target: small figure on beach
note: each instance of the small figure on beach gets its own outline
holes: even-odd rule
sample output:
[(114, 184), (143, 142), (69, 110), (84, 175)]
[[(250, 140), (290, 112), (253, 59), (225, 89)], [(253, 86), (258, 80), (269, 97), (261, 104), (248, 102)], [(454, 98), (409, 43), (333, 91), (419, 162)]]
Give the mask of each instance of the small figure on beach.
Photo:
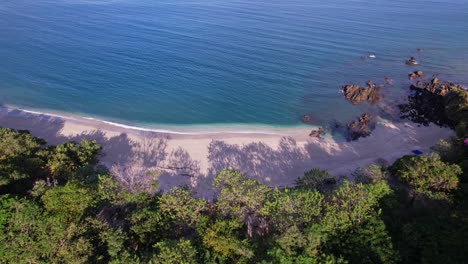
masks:
[(415, 57), (411, 57), (410, 59), (406, 60), (405, 64), (406, 63), (408, 65), (412, 66), (417, 65), (419, 64)]

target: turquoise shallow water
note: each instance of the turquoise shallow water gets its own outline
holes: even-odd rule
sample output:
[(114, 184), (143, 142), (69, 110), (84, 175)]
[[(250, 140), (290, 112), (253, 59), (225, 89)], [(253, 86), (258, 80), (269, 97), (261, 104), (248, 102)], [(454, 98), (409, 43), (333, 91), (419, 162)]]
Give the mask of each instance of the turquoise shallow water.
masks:
[[(310, 112), (321, 122), (347, 119), (356, 115), (361, 109), (344, 102), (338, 88), (348, 82), (364, 83), (368, 78), (381, 82), (384, 76), (395, 78), (395, 85), (386, 89), (385, 93), (398, 95), (407, 88), (406, 73), (415, 69), (404, 65), (404, 59), (416, 54), (424, 71), (468, 85), (468, 2), (464, 0), (427, 1), (349, 0), (257, 0), (56, 0), (2, 0), (0, 6), (0, 103), (23, 107), (84, 115), (133, 125), (256, 124), (291, 126), (299, 124), (299, 116)], [(361, 61), (360, 57), (370, 53), (376, 54), (376, 59)], [(419, 55), (415, 52), (416, 48), (424, 49)]]

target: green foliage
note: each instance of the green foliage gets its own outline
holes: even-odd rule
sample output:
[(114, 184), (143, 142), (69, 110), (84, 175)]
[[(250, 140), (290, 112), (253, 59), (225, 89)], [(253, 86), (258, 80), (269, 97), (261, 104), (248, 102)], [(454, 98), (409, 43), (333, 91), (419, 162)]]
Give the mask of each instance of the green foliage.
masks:
[[(214, 178), (213, 183), (214, 187), (219, 191), (216, 204), (221, 213), (230, 217), (234, 217), (239, 221), (247, 225), (247, 232), (249, 237), (252, 237), (256, 234), (263, 233), (261, 226), (256, 224), (264, 221), (261, 211), (266, 201), (267, 195), (271, 190), (271, 189), (255, 180), (249, 179), (244, 175), (237, 171), (233, 170), (223, 170)], [(254, 227), (259, 227), (258, 229)]]
[(163, 241), (156, 243), (154, 247), (158, 250), (156, 257), (154, 257), (152, 262), (159, 264), (187, 264), (198, 263), (197, 258), (197, 251), (193, 246), (190, 240), (181, 239), (178, 241), (172, 241), (174, 240), (167, 241)]
[(44, 162), (38, 154), (38, 151), (45, 145), (45, 141), (42, 140), (33, 136), (26, 131), (17, 131), (12, 129), (0, 128), (0, 186), (9, 184), (13, 181), (34, 177), (41, 171)]
[(258, 211), (262, 208), (266, 198), (266, 195), (271, 189), (254, 180), (249, 179), (244, 175), (237, 171), (233, 170), (223, 170), (214, 178), (213, 185), (220, 192), (217, 198), (217, 204), (224, 214), (232, 214), (241, 218), (245, 216), (245, 214)]
[(265, 205), (262, 209), (261, 214), (269, 217), (270, 227), (280, 232), (284, 231), (292, 226), (301, 227), (309, 225), (317, 222), (322, 213), (324, 196), (317, 191), (312, 191), (301, 189), (295, 189), (291, 190), (285, 189), (283, 191), (276, 189), (271, 192)]
[(189, 191), (179, 188), (175, 188), (161, 196), (159, 203), (160, 210), (166, 222), (170, 223), (171, 227), (170, 228), (174, 235), (177, 234), (181, 234), (195, 228), (195, 227), (206, 204), (205, 201), (196, 199), (190, 195)]
[(439, 154), (441, 158), (444, 162), (455, 163), (461, 163), (463, 160), (468, 158), (468, 150), (463, 142), (463, 138), (453, 137), (448, 140), (441, 140), (434, 146), (431, 149)]
[(368, 167), (365, 168), (361, 167), (357, 168), (352, 174), (352, 175), (356, 182), (368, 184), (381, 181), (385, 181), (387, 177), (386, 177), (385, 173), (381, 167), (377, 165), (373, 164)]
[[(297, 180), (297, 187), (289, 189), (270, 188), (235, 170), (222, 170), (213, 180), (215, 195), (213, 202), (192, 197), (189, 189), (177, 188), (161, 193), (124, 185), (97, 164), (100, 148), (94, 141), (66, 142), (58, 146), (45, 147), (45, 143), (26, 132), (4, 129), (0, 130), (0, 168), (2, 188), (8, 194), (0, 196), (0, 260), (6, 263), (394, 263), (465, 263), (468, 258), (466, 251), (468, 227), (466, 194), (463, 187), (467, 181), (461, 175), (460, 167), (451, 163), (465, 164), (466, 159), (458, 138), (439, 144), (436, 148), (443, 156), (405, 156), (394, 163), (389, 170), (405, 184), (392, 182), (392, 189), (387, 182), (387, 171), (376, 165), (357, 169), (352, 175), (355, 181), (337, 185), (335, 178), (326, 171), (313, 169)], [(406, 192), (423, 194), (427, 202), (417, 207), (408, 207), (404, 201)], [(445, 203), (453, 195), (457, 202)]]
[(372, 217), (379, 204), (380, 199), (391, 193), (391, 190), (387, 184), (383, 182), (379, 182), (371, 185), (357, 184), (346, 182), (342, 186), (333, 193), (325, 202), (327, 204), (324, 222), (324, 228), (331, 231), (334, 230), (346, 230), (352, 226), (361, 224), (371, 217)]
[(95, 199), (90, 190), (84, 187), (80, 187), (77, 183), (69, 182), (64, 186), (58, 186), (47, 190), (41, 198), (41, 200), (47, 212), (64, 220), (77, 220), (84, 216), (86, 210), (91, 209), (95, 204)]
[(405, 156), (399, 159), (390, 167), (390, 171), (400, 179), (411, 187), (417, 193), (426, 195), (430, 198), (435, 199), (447, 199), (450, 192), (456, 189), (458, 186), (459, 181), (458, 176), (462, 173), (461, 168), (457, 165), (451, 165), (443, 162), (437, 154), (430, 154), (432, 155), (409, 156)]
[(23, 263), (27, 262), (32, 263), (44, 262), (57, 263), (81, 263), (86, 262), (91, 251), (92, 246), (88, 239), (83, 236), (86, 227), (72, 223), (68, 224), (53, 218), (50, 218), (45, 215), (39, 205), (34, 202), (23, 199), (11, 200), (7, 206), (2, 207), (2, 211), (9, 211), (9, 216), (0, 236), (0, 258), (6, 262), (15, 263)]
[(151, 246), (166, 235), (170, 235), (172, 231), (168, 228), (168, 224), (165, 223), (161, 214), (159, 210), (159, 206), (155, 200), (152, 203), (140, 208), (134, 209), (128, 218), (130, 227), (130, 229), (135, 237), (135, 244), (139, 244), (146, 247)]
[(424, 212), (416, 216), (401, 227), (404, 247), (401, 250), (405, 262), (410, 263), (420, 262), (421, 263), (465, 263), (468, 257), (468, 253), (465, 246), (468, 242), (468, 221), (467, 212), (459, 212), (455, 211), (448, 215), (438, 210), (435, 212)]
[(98, 157), (101, 147), (95, 142), (97, 141), (82, 140), (79, 144), (74, 142), (66, 142), (55, 147), (50, 150), (47, 166), (52, 176), (58, 179), (65, 177), (70, 177), (78, 169), (87, 166), (92, 166), (96, 165), (98, 161)]
[(304, 177), (301, 177), (296, 180), (296, 185), (298, 188), (302, 188), (318, 190), (322, 191), (326, 190), (327, 186), (333, 186), (336, 182), (335, 178), (328, 172), (324, 170), (318, 168), (314, 168), (304, 174)]
[(357, 225), (351, 228), (346, 232), (339, 232), (329, 239), (329, 241), (326, 246), (331, 252), (339, 252), (347, 260), (351, 263), (396, 263), (398, 259), (398, 255), (393, 246), (390, 235), (386, 229), (385, 224), (376, 213), (360, 225)]
[(239, 262), (241, 263), (253, 257), (254, 253), (248, 240), (240, 238), (239, 233), (241, 230), (242, 224), (235, 220), (217, 220), (214, 224), (208, 227), (203, 237), (203, 244), (208, 248), (213, 250), (220, 260), (227, 260)]
[(456, 89), (451, 91), (444, 99), (445, 107), (445, 111), (448, 118), (453, 121), (454, 124), (457, 124), (458, 136), (465, 136), (468, 131), (467, 129), (468, 121), (468, 91), (460, 89)]

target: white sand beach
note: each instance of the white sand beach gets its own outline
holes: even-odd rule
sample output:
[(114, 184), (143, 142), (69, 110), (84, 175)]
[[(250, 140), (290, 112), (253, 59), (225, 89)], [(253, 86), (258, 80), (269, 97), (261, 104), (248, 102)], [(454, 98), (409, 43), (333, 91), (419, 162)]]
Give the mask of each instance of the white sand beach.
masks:
[(306, 171), (316, 167), (325, 169), (337, 176), (348, 176), (357, 167), (370, 165), (380, 158), (390, 162), (416, 149), (426, 152), (440, 139), (448, 138), (452, 134), (451, 130), (431, 125), (427, 127), (408, 122), (393, 123), (383, 120), (378, 123), (371, 136), (352, 142), (346, 142), (329, 137), (323, 138), (309, 138), (310, 128), (278, 129), (271, 133), (263, 132), (170, 133), (154, 132), (119, 126), (106, 122), (84, 118), (55, 116), (47, 114), (33, 113), (9, 107), (0, 107), (0, 126), (5, 127), (28, 130), (34, 135), (43, 138), (50, 144), (56, 144), (69, 140), (94, 139), (103, 146), (102, 163), (118, 174), (127, 184), (135, 186), (145, 184), (146, 170), (151, 169), (161, 171), (160, 182), (163, 189), (186, 184), (193, 187), (199, 197), (211, 198), (212, 193), (211, 180), (218, 171), (226, 167), (238, 169), (250, 177), (258, 180), (270, 186), (289, 186)]

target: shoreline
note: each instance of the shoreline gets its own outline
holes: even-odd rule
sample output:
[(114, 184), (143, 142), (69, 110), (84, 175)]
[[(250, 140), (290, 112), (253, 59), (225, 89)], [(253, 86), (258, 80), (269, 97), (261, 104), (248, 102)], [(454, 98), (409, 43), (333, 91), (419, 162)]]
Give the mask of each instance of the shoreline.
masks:
[(31, 112), (2, 106), (0, 110), (0, 127), (28, 130), (35, 136), (43, 138), (50, 144), (59, 144), (65, 141), (79, 141), (83, 139), (93, 139), (103, 146), (101, 163), (117, 173), (125, 167), (126, 173), (119, 176), (127, 184), (143, 184), (147, 181), (146, 170), (155, 169), (161, 172), (159, 181), (163, 190), (182, 185), (190, 185), (198, 196), (210, 199), (213, 193), (211, 182), (215, 174), (224, 168), (234, 168), (239, 170), (248, 176), (272, 187), (291, 186), (297, 178), (303, 176), (304, 172), (316, 167), (327, 170), (337, 177), (343, 176), (348, 177), (357, 167), (370, 165), (380, 159), (390, 162), (417, 149), (426, 153), (438, 140), (447, 138), (454, 133), (449, 129), (430, 125), (426, 127), (407, 121), (395, 122), (379, 119), (375, 129), (371, 135), (353, 142), (348, 142), (329, 136), (322, 138), (312, 138), (308, 135), (313, 126), (286, 130), (281, 133), (266, 134), (259, 131), (239, 133), (233, 132), (199, 133), (174, 133), (147, 131), (114, 125), (110, 122), (102, 122), (98, 120), (74, 117), (70, 118)]
[(178, 124), (153, 124), (154, 127), (135, 124), (127, 124), (109, 120), (99, 117), (92, 117), (78, 114), (61, 112), (51, 110), (33, 109), (29, 109), (7, 104), (5, 105), (0, 105), (0, 110), (3, 111), (16, 111), (15, 110), (35, 115), (42, 115), (65, 119), (68, 120), (80, 121), (89, 120), (89, 121), (102, 123), (126, 129), (149, 132), (188, 135), (196, 135), (219, 134), (229, 133), (238, 134), (254, 134), (277, 135), (286, 135), (293, 134), (297, 131), (309, 130), (318, 128), (318, 125), (305, 124), (289, 125), (248, 124), (238, 124), (234, 123), (230, 124), (226, 123), (200, 124), (176, 125)]

